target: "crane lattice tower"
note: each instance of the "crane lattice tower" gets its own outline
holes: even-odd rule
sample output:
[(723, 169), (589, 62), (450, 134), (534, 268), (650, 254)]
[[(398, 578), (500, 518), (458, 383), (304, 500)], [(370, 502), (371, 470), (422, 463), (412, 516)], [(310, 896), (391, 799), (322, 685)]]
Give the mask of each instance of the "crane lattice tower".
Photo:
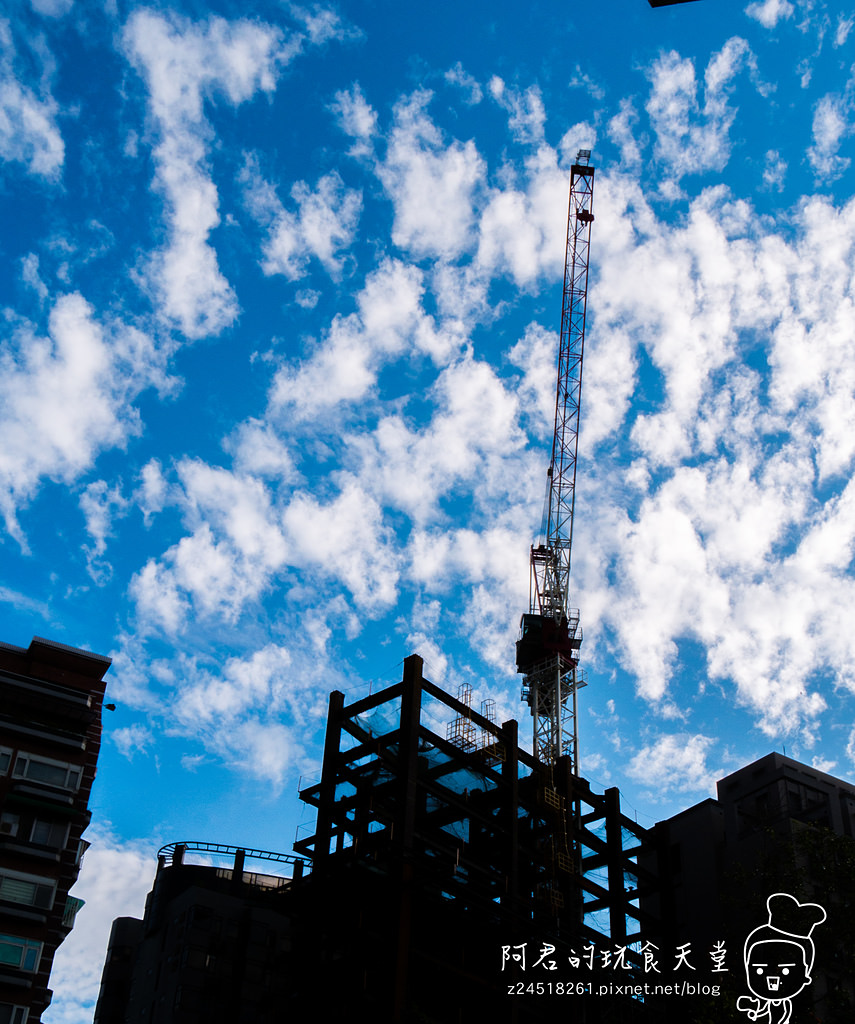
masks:
[(578, 609), (570, 608), (569, 589), (574, 512), (591, 225), (593, 221), (594, 168), (589, 165), (590, 151), (580, 150), (571, 172), (553, 440), (541, 534), (538, 543), (531, 548), (529, 613), (523, 615), (516, 649), (517, 670), (524, 675), (522, 693), (533, 715), (533, 753), (541, 762), (554, 765), (559, 756), (570, 756), (574, 774), (578, 774), (577, 691), (585, 684), (578, 667), (582, 633)]

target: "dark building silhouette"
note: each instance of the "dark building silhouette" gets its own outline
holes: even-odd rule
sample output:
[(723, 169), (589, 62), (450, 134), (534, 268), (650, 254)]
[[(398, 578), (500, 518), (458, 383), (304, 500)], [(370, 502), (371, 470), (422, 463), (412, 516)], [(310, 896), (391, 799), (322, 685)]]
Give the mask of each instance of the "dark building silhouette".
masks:
[[(285, 898), (293, 881), (275, 871), (295, 870), (299, 879), (300, 860), (292, 856), (209, 844), (177, 844), (161, 851), (154, 886), (148, 897), (144, 920), (118, 918), (113, 925), (94, 1021), (99, 1024), (123, 1021), (225, 1021), (263, 1024), (280, 1020), (292, 986), (288, 969), (292, 951), (291, 912)], [(265, 862), (264, 872), (246, 871), (246, 861)], [(188, 853), (202, 856), (208, 863), (189, 863)], [(226, 856), (229, 863), (212, 864)]]
[[(321, 782), (300, 794), (317, 812), (316, 834), (295, 844), (299, 860), (293, 878), (269, 882), (243, 870), (242, 851), (227, 849), (236, 858), (229, 869), (187, 864), (184, 844), (164, 851), (143, 920), (120, 919), (114, 924), (96, 1016), (96, 1024), (206, 1024), (281, 1021), (285, 1012), (321, 1019), (454, 1022), (476, 1015), (497, 1021), (552, 1021), (567, 1005), (526, 992), (522, 983), (551, 980), (542, 966), (535, 976), (521, 969), (524, 955), (530, 971), (543, 951), (565, 966), (575, 948), (627, 948), (623, 981), (637, 973), (636, 950), (645, 926), (638, 898), (654, 881), (636, 862), (646, 832), (621, 814), (617, 789), (598, 795), (561, 760), (554, 768), (537, 762), (517, 745), (517, 723), (494, 724), (488, 707), (480, 714), (423, 678), (421, 657), (407, 658), (401, 683), (347, 706), (339, 692), (331, 694)], [(590, 1002), (588, 1021), (641, 1020), (644, 1006), (623, 994)], [(510, 997), (511, 983), (524, 989)]]
[(88, 800), (95, 773), (101, 733), (101, 709), (109, 658), (35, 637), (27, 649), (0, 643), (0, 1024), (35, 1024), (52, 999), (48, 984), (55, 951), (71, 929), (82, 901), (70, 895), (87, 844), (82, 835), (89, 822)]
[[(778, 890), (824, 905), (829, 919), (817, 932), (814, 983), (795, 1003), (792, 1024), (850, 1024), (855, 921), (855, 787), (775, 753), (724, 778), (711, 798), (645, 831), (621, 813), (617, 789), (598, 794), (561, 759), (554, 767), (536, 761), (517, 745), (517, 723), (496, 724), (489, 701), (476, 713), (464, 688), (456, 700), (423, 677), (420, 657), (407, 658), (401, 683), (348, 705), (340, 692), (331, 693), (321, 780), (299, 794), (317, 813), (314, 835), (295, 842), (295, 857), (196, 843), (163, 848), (143, 921), (123, 917), (114, 923), (94, 1024), (274, 1024), (288, 1015), (376, 1022), (460, 1022), (473, 1018), (524, 1024), (570, 1017), (592, 1024), (716, 1024), (747, 1019), (735, 1007), (744, 985), (741, 948), (748, 933), (764, 922), (766, 898)], [(188, 855), (227, 854), (228, 865), (190, 863)], [(246, 870), (251, 857), (268, 858), (271, 875)]]
[(802, 902), (818, 902), (828, 913), (827, 921), (816, 929), (816, 959), (813, 982), (800, 999), (799, 1009), (805, 1020), (851, 1021), (853, 1014), (853, 951), (855, 947), (855, 786), (778, 753), (771, 753), (718, 781), (716, 799), (708, 799), (656, 825), (652, 833), (653, 843), (641, 858), (643, 863), (660, 877), (660, 888), (644, 904), (661, 926), (657, 941), (669, 946), (689, 939), (704, 949), (721, 940), (726, 943), (733, 990), (744, 991), (742, 958), (744, 939), (753, 928), (765, 922), (767, 897), (778, 890), (790, 893)]

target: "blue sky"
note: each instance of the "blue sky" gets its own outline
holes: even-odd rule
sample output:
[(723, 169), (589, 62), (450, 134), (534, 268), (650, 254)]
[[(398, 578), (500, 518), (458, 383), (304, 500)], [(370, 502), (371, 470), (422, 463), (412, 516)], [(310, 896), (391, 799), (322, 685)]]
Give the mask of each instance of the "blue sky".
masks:
[(422, 653), (428, 676), (453, 692), (464, 682), (530, 731), (513, 666), (514, 639), (528, 596), (528, 549), (538, 530), (549, 453), (569, 167), (583, 146), (597, 169), (572, 577), (585, 632), (579, 730), (582, 771), (598, 786), (616, 785), (644, 825), (710, 795), (715, 779), (774, 748), (851, 779), (855, 760), (853, 602), (855, 410), (853, 16), (822, 0), (705, 1), (652, 11), (644, 0), (597, 5), (468, 3), (377, 3), (306, 7), (270, 2), (151, 5), (22, 0), (0, 22), (0, 158), (2, 162), (0, 479), (2, 640), (26, 646), (34, 633), (112, 656), (105, 728), (86, 864), (76, 891), (88, 902), (56, 962), (50, 1024), (90, 1021), (111, 918), (141, 911), (159, 845), (188, 838), (288, 851), (304, 819), (295, 789), (317, 773), (328, 691), (354, 698), (397, 680), (406, 654)]

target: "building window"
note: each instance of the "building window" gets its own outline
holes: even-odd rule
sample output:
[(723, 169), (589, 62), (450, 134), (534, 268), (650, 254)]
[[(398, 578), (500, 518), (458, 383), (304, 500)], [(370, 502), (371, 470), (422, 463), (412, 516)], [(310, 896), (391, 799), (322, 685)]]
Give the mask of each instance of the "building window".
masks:
[[(0, 836), (17, 837), (20, 821), (19, 815), (8, 812), (2, 812), (0, 815)], [(0, 1018), (0, 1024), (2, 1024), (2, 1018)]]
[(28, 1008), (5, 1003), (0, 1003), (0, 1024), (26, 1024), (29, 1012)]
[(52, 908), (56, 887), (56, 882), (49, 878), (24, 874), (0, 868), (0, 899), (11, 902), (43, 909), (48, 909)]
[[(8, 773), (12, 755), (12, 751), (7, 748), (0, 748), (0, 775), (4, 775)], [(0, 1024), (3, 1024), (2, 1017), (0, 1017)]]
[(68, 837), (68, 824), (55, 821), (36, 819), (33, 823), (30, 839), (32, 843), (53, 848), (64, 848)]
[(77, 914), (85, 904), (84, 900), (69, 895), (67, 896), (62, 920), (63, 926), (70, 929), (74, 927)]
[(75, 791), (79, 788), (83, 770), (80, 766), (33, 756), (28, 754), (19, 754), (16, 760), (13, 775), (16, 777), (58, 788)]
[(37, 971), (42, 949), (42, 943), (12, 935), (0, 934), (0, 965), (17, 968), (23, 971), (32, 972)]

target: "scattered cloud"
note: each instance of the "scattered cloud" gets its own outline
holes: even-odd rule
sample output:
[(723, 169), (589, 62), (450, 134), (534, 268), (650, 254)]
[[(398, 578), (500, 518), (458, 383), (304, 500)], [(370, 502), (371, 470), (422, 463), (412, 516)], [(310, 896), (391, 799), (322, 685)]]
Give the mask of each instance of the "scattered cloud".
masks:
[(815, 108), (812, 127), (813, 145), (807, 149), (808, 160), (819, 177), (824, 180), (833, 180), (839, 177), (849, 166), (851, 159), (839, 156), (839, 150), (842, 140), (855, 131), (855, 125), (851, 122), (852, 104), (848, 99), (837, 95), (826, 95), (820, 99)]
[(24, 546), (24, 535), (17, 522), (17, 510), (32, 498), (43, 478), (49, 478), (69, 485), (91, 467), (100, 451), (122, 445), (141, 428), (139, 414), (131, 402), (147, 386), (168, 387), (160, 356), (149, 337), (121, 322), (98, 323), (91, 305), (78, 293), (58, 297), (49, 315), (47, 338), (39, 336), (33, 325), (21, 321), (8, 338), (0, 343), (0, 408), (4, 441), (0, 461), (0, 504), (9, 532)]
[(791, 18), (795, 10), (793, 4), (786, 0), (763, 0), (763, 2), (755, 2), (748, 4), (745, 10), (747, 16), (757, 21), (765, 27), (770, 29), (775, 28), (779, 21)]
[(74, 0), (30, 0), (32, 7), (36, 12), (49, 17), (56, 18), (62, 17), (70, 12), (74, 4)]
[(150, 728), (141, 724), (137, 723), (129, 726), (112, 730), (110, 734), (110, 738), (122, 755), (129, 760), (133, 760), (134, 755), (138, 753), (144, 754), (154, 741), (154, 736)]
[(107, 538), (111, 535), (112, 519), (117, 515), (121, 516), (126, 513), (129, 503), (122, 493), (120, 481), (111, 487), (103, 479), (87, 485), (80, 498), (80, 506), (85, 516), (87, 532), (94, 543), (86, 549), (90, 574), (97, 580), (105, 571), (110, 572), (109, 567), (100, 562), (107, 549)]
[(220, 223), (218, 192), (208, 169), (206, 160), (212, 132), (204, 107), (220, 97), (235, 107), (249, 100), (258, 92), (273, 92), (279, 71), (301, 48), (301, 36), (286, 40), (279, 29), (249, 21), (228, 22), (218, 16), (197, 24), (175, 15), (168, 16), (145, 8), (134, 11), (124, 29), (124, 50), (146, 83), (154, 132), (155, 190), (164, 197), (169, 239), (151, 258), (145, 275), (165, 317), (190, 340), (221, 332), (236, 320), (239, 305), (233, 289), (220, 270), (210, 234)]
[(304, 182), (299, 182), (290, 188), (296, 211), (286, 209), (278, 198), (273, 187), (263, 180), (255, 162), (250, 159), (244, 171), (248, 206), (257, 222), (268, 229), (268, 235), (263, 247), (263, 269), (266, 274), (282, 274), (292, 281), (301, 277), (310, 258), (315, 257), (333, 277), (338, 277), (342, 267), (341, 251), (348, 248), (355, 234), (362, 203), (360, 191), (346, 188), (338, 173), (333, 172), (320, 178), (313, 190)]
[(356, 296), (357, 312), (345, 316), (337, 315), (323, 340), (297, 368), (287, 364), (277, 372), (270, 394), (271, 409), (286, 408), (300, 420), (307, 421), (336, 407), (363, 400), (369, 396), (382, 366), (407, 351), (429, 355), (441, 363), (460, 343), (452, 323), (450, 331), (438, 330), (435, 321), (423, 309), (424, 274), (418, 267), (395, 260), (387, 259), (367, 276), (363, 289)]
[[(0, 159), (23, 164), (31, 174), (55, 183), (60, 177), (65, 157), (65, 145), (58, 126), (59, 106), (44, 84), (37, 92), (21, 83), (16, 70), (16, 53), (9, 21), (0, 20)], [(42, 0), (46, 7), (50, 7), (46, 0)]]
[(840, 14), (838, 18), (833, 45), (838, 48), (844, 46), (855, 22), (855, 16), (851, 15), (847, 16)]
[(474, 107), (483, 100), (483, 91), (480, 82), (464, 70), (462, 64), (458, 61), (453, 68), (449, 69), (445, 74), (445, 80), (448, 84), (458, 87), (461, 91), (467, 104)]
[(371, 150), (370, 142), (377, 132), (377, 113), (366, 100), (358, 83), (354, 83), (350, 89), (336, 92), (335, 97), (330, 109), (335, 116), (342, 131), (355, 140), (349, 154), (356, 157), (370, 154)]
[(763, 173), (763, 182), (765, 187), (771, 190), (780, 192), (783, 191), (787, 169), (787, 163), (782, 158), (779, 152), (775, 150), (769, 150), (766, 155), (765, 165)]
[[(808, 742), (827, 704), (815, 687), (826, 672), (843, 681), (851, 676), (854, 655), (838, 630), (835, 602), (847, 602), (853, 516), (848, 477), (855, 451), (850, 439), (853, 420), (852, 342), (843, 324), (855, 299), (847, 268), (855, 241), (855, 207), (813, 198), (798, 211), (787, 241), (721, 192), (709, 191), (690, 204), (686, 220), (647, 248), (659, 229), (634, 187), (621, 178), (604, 178), (597, 201), (610, 218), (618, 199), (634, 231), (616, 227), (599, 235), (609, 259), (595, 286), (594, 365), (631, 365), (634, 338), (641, 340), (663, 396), (654, 413), (630, 409), (605, 388), (586, 391), (585, 420), (597, 424), (587, 481), (590, 507), (598, 509), (596, 531), (583, 512), (577, 568), (584, 576), (585, 603), (614, 631), (625, 667), (637, 677), (640, 694), (669, 710), (669, 682), (682, 665), (681, 642), (701, 644), (711, 679), (733, 680), (739, 701), (769, 736), (800, 730)], [(627, 428), (634, 453), (619, 474), (607, 453)], [(745, 351), (763, 349), (769, 370), (766, 382), (743, 364)], [(656, 268), (641, 290), (620, 269), (635, 265)], [(836, 494), (817, 506), (811, 491), (816, 479), (825, 479)], [(628, 245), (626, 262), (613, 248)], [(613, 498), (599, 489), (607, 477)]]
[(699, 734), (662, 734), (635, 754), (628, 766), (628, 773), (647, 789), (647, 798), (656, 803), (675, 794), (683, 796), (705, 791), (708, 796), (715, 796), (715, 782), (722, 774), (721, 769), (708, 767), (707, 759), (715, 742), (712, 738)]
[(483, 184), (485, 165), (473, 141), (444, 143), (442, 133), (426, 112), (432, 94), (424, 89), (401, 100), (395, 107), (393, 125), (388, 137), (385, 158), (378, 168), (378, 175), (393, 203), (394, 213), (392, 240), (395, 245), (417, 257), (429, 256), (450, 259), (458, 256), (471, 245), (475, 213), (474, 204), (477, 191)]
[(720, 51), (712, 56), (704, 74), (704, 104), (700, 106), (698, 98), (698, 86), (693, 62), (674, 51), (662, 54), (648, 71), (652, 89), (646, 107), (656, 139), (655, 149), (658, 157), (677, 178), (714, 169), (721, 170), (730, 158), (730, 129), (737, 110), (728, 102), (734, 78), (744, 67), (755, 68), (755, 58), (745, 40), (735, 37), (729, 40)]
[(509, 128), (515, 141), (525, 145), (540, 144), (544, 139), (544, 130), (546, 115), (540, 90), (534, 86), (522, 91), (514, 87), (508, 87), (500, 77), (494, 75), (489, 84), (489, 88), (492, 98), (509, 114)]
[(92, 845), (85, 856), (79, 878), (72, 894), (86, 902), (78, 914), (74, 928), (57, 951), (51, 974), (51, 988), (62, 997), (55, 999), (50, 1012), (51, 1024), (79, 1024), (93, 1015), (113, 919), (122, 916), (142, 918), (147, 894), (151, 887), (156, 867), (156, 846), (141, 840), (123, 841), (109, 832), (109, 826), (88, 829), (85, 837)]

